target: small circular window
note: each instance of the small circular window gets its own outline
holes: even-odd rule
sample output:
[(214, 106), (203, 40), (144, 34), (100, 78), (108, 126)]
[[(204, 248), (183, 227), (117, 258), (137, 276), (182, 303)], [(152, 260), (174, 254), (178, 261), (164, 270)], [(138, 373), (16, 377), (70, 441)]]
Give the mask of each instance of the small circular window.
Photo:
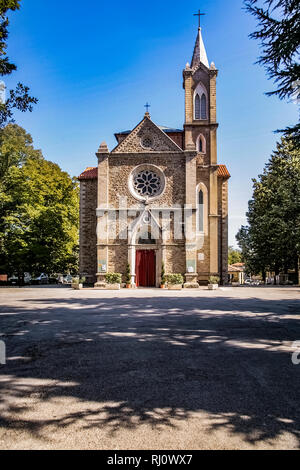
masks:
[(152, 147), (153, 145), (153, 141), (151, 137), (150, 136), (146, 136), (144, 137), (143, 137), (141, 142), (142, 146), (143, 147), (147, 149)]
[(163, 193), (165, 186), (165, 179), (162, 171), (158, 167), (148, 164), (144, 164), (146, 165), (141, 165), (134, 169), (130, 176), (129, 181), (129, 188), (133, 196), (138, 199), (143, 200), (154, 198), (159, 196)]

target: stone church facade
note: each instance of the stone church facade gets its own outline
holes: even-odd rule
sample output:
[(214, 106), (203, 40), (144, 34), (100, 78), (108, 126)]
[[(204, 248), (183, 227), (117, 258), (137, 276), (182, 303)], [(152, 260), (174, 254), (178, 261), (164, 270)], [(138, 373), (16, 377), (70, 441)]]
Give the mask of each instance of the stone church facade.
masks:
[(197, 287), (208, 282), (209, 276), (218, 275), (223, 283), (227, 281), (228, 261), (228, 180), (230, 176), (225, 165), (217, 164), (217, 141), (216, 82), (218, 71), (213, 63), (209, 66), (200, 28), (199, 28), (191, 64), (187, 64), (183, 72), (183, 84), (185, 92), (185, 122), (182, 130), (155, 125), (147, 111), (142, 121), (132, 130), (116, 133), (117, 146), (110, 152), (104, 141), (96, 154), (98, 161), (97, 167), (89, 167), (80, 176), (80, 273), (97, 287), (104, 287), (106, 273), (118, 272), (122, 274), (125, 283), (126, 268), (129, 263), (132, 286), (160, 287), (162, 262), (167, 274), (180, 273), (184, 275), (186, 287)]

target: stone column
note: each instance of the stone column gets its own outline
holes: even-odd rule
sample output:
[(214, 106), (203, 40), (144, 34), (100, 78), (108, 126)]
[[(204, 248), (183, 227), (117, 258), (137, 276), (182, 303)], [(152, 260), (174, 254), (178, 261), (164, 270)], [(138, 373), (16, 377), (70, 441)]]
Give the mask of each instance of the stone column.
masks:
[(136, 247), (133, 243), (133, 235), (131, 230), (129, 230), (128, 233), (128, 239), (130, 243), (128, 246), (128, 262), (130, 266), (131, 283), (131, 287), (134, 288), (136, 287)]
[(196, 161), (197, 153), (195, 152), (186, 152), (186, 176), (185, 219), (186, 263), (186, 282), (184, 285), (185, 288), (198, 288), (199, 286), (197, 281), (198, 277), (197, 268), (197, 248), (196, 225), (196, 194), (197, 172), (197, 159)]
[(218, 232), (218, 225), (219, 221), (218, 208), (218, 166), (213, 166), (210, 170), (210, 189), (209, 193), (210, 205), (209, 221), (210, 229), (210, 275), (219, 275), (219, 259)]
[(185, 123), (188, 124), (193, 122), (193, 91), (192, 87), (193, 83), (192, 73), (193, 73), (187, 64), (187, 68), (183, 71), (183, 78), (184, 80), (183, 87), (185, 90)]
[(210, 229), (209, 233), (210, 249), (210, 275), (219, 275), (219, 245), (218, 241), (219, 237), (218, 191), (218, 177), (217, 154), (217, 130), (218, 126), (217, 122), (216, 97), (216, 80), (218, 72), (213, 62), (210, 67), (210, 164), (209, 203), (209, 225)]
[(96, 155), (98, 159), (98, 177), (97, 200), (98, 204), (97, 209), (97, 282), (94, 287), (102, 288), (105, 284), (105, 275), (108, 271), (108, 232), (109, 228), (108, 219), (108, 214), (109, 198), (108, 194), (109, 182), (109, 165), (108, 161), (109, 155), (109, 151), (105, 141), (100, 146)]
[(212, 123), (216, 123), (217, 119), (216, 102), (216, 79), (218, 74), (218, 70), (215, 67), (214, 63), (212, 63), (210, 67), (210, 73), (209, 71), (210, 79), (210, 122)]
[(184, 81), (183, 86), (185, 90), (185, 123), (184, 127), (185, 133), (185, 150), (195, 150), (195, 143), (193, 142), (192, 129), (193, 119), (194, 113), (193, 106), (194, 108), (193, 99), (193, 79), (192, 75), (193, 73), (188, 64), (183, 73), (183, 77)]

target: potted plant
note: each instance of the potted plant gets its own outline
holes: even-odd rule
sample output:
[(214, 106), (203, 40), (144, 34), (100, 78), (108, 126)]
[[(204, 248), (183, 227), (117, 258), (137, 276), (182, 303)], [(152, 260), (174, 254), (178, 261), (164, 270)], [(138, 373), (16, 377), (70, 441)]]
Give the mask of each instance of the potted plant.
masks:
[(210, 290), (214, 290), (218, 289), (220, 280), (221, 279), (217, 276), (210, 276), (209, 280), (208, 289)]
[(83, 289), (83, 285), (85, 281), (85, 280), (84, 276), (83, 278), (75, 277), (76, 278), (72, 278), (72, 280), (71, 287), (75, 290), (79, 290)]
[(160, 287), (163, 289), (165, 288), (166, 280), (165, 267), (164, 262), (162, 262), (161, 275), (161, 283)]
[(127, 264), (126, 275), (126, 288), (131, 288), (131, 279), (130, 266), (131, 265)]
[(111, 290), (120, 290), (120, 288), (122, 280), (122, 275), (119, 273), (108, 273), (104, 276), (106, 284), (105, 288)]
[(171, 274), (166, 276), (167, 284), (169, 290), (181, 290), (184, 280), (182, 274), (175, 273), (177, 274)]

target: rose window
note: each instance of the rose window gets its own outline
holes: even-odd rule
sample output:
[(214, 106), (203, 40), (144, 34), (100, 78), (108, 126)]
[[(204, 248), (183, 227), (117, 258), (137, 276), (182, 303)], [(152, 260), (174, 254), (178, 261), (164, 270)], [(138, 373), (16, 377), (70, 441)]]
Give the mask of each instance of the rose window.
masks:
[(134, 187), (137, 193), (142, 196), (154, 196), (160, 192), (161, 186), (161, 180), (159, 176), (154, 171), (148, 170), (143, 170), (138, 173), (135, 177), (133, 183), (134, 183)]

